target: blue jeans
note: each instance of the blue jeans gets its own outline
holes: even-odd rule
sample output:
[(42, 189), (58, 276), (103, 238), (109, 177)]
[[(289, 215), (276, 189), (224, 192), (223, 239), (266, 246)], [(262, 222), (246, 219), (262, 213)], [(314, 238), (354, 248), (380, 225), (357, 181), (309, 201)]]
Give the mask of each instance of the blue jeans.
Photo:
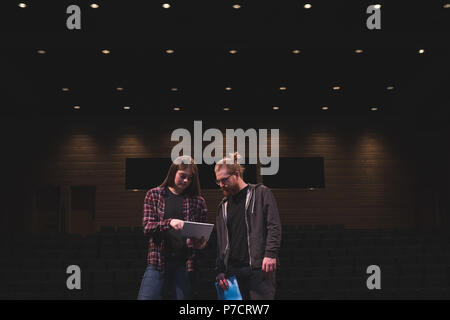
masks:
[(172, 299), (179, 300), (192, 299), (191, 281), (189, 273), (186, 269), (185, 265), (182, 265), (174, 263), (166, 263), (165, 268), (163, 272), (156, 270), (154, 266), (148, 265), (144, 274), (141, 284), (138, 296), (138, 300), (161, 300), (165, 292), (170, 288), (172, 292)]

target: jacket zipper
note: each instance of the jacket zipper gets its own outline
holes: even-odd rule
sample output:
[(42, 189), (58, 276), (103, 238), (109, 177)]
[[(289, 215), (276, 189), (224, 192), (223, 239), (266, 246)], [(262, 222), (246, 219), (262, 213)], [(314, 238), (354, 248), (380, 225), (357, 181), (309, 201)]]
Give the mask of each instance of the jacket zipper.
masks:
[(228, 257), (226, 256), (228, 255), (229, 241), (228, 231), (227, 224), (225, 217), (225, 210), (226, 205), (224, 204), (222, 204), (222, 218), (223, 216), (225, 230), (227, 242), (226, 244), (224, 260), (225, 264), (225, 268), (227, 268)]
[(253, 189), (250, 194), (250, 197), (248, 202), (244, 213), (245, 217), (245, 219), (247, 227), (247, 235), (248, 245), (249, 261), (250, 269), (252, 266), (252, 262), (250, 248), (249, 232), (249, 228), (247, 216), (247, 212), (248, 206), (251, 200), (252, 200), (252, 197)]

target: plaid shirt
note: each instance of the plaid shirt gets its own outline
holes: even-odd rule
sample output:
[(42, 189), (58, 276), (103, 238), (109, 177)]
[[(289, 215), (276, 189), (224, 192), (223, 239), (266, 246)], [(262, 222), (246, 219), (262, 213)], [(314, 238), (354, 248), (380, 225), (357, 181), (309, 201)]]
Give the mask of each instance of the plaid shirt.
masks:
[[(164, 255), (165, 241), (162, 232), (167, 231), (171, 229), (170, 222), (173, 219), (164, 219), (165, 204), (164, 197), (166, 191), (164, 187), (156, 187), (148, 191), (144, 200), (143, 219), (144, 234), (150, 235), (148, 256), (147, 257), (148, 264), (155, 266), (158, 271), (164, 271)], [(183, 202), (183, 213), (185, 221), (206, 222), (207, 208), (206, 203), (203, 197), (199, 196), (185, 196)], [(194, 271), (195, 250), (191, 250), (188, 258), (186, 262), (187, 271)]]

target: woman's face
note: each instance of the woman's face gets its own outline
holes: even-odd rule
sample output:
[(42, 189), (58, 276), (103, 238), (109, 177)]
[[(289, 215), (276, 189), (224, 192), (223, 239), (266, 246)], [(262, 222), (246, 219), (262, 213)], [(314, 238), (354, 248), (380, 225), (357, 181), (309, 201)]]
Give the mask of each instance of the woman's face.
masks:
[(184, 170), (178, 170), (175, 176), (175, 187), (182, 192), (188, 188), (192, 181), (193, 177), (193, 176), (191, 168), (187, 168)]

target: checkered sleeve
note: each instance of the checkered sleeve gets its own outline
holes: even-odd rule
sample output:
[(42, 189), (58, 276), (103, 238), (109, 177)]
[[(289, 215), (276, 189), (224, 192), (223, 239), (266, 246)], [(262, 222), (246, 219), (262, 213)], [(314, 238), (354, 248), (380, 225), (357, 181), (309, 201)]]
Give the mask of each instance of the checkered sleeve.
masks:
[(143, 217), (143, 224), (144, 234), (149, 234), (161, 231), (165, 231), (170, 229), (170, 221), (173, 219), (160, 219), (158, 215), (157, 205), (159, 201), (164, 201), (160, 199), (160, 195), (155, 188), (148, 191), (144, 200)]

